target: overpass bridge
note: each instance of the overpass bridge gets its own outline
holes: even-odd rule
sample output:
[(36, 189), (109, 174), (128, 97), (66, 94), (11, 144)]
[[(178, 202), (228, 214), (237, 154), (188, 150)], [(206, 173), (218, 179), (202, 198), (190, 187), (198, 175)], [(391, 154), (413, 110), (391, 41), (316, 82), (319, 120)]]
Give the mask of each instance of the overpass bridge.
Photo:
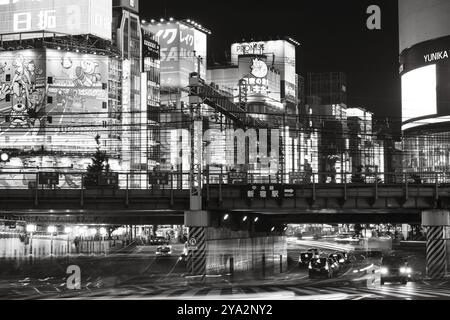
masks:
[[(266, 219), (288, 223), (311, 223), (318, 222), (341, 223), (384, 222), (413, 223), (420, 222), (421, 211), (432, 209), (445, 209), (450, 207), (450, 184), (443, 183), (438, 179), (420, 184), (409, 183), (408, 179), (394, 183), (380, 183), (377, 178), (371, 183), (318, 184), (313, 176), (310, 182), (284, 183), (285, 179), (270, 179), (266, 181), (251, 179), (237, 182), (228, 175), (222, 175), (218, 178), (209, 175), (204, 177), (202, 192), (202, 209), (218, 216), (225, 213), (240, 214), (258, 214)], [(61, 173), (57, 184), (40, 184), (38, 174), (8, 173), (8, 185), (0, 184), (0, 215), (21, 217), (35, 221), (77, 222), (81, 223), (168, 224), (182, 224), (184, 213), (190, 209), (190, 190), (175, 182), (180, 178), (180, 173), (167, 173), (155, 180), (155, 176), (151, 173), (145, 178), (157, 183), (148, 185), (148, 189), (132, 189), (128, 183), (128, 173), (116, 174), (120, 178), (111, 185), (87, 187), (82, 184), (84, 173), (72, 173)]]

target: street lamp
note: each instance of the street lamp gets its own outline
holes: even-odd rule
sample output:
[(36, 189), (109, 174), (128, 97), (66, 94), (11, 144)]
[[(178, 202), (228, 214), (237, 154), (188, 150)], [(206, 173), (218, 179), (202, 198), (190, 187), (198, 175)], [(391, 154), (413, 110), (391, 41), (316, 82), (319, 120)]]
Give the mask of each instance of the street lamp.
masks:
[(27, 233), (31, 233), (36, 232), (37, 228), (37, 226), (32, 224), (30, 224), (26, 226), (26, 229)]
[(6, 163), (4, 162), (8, 162), (10, 161), (10, 157), (9, 154), (8, 154), (4, 152), (2, 153), (1, 153), (0, 157), (0, 161)]

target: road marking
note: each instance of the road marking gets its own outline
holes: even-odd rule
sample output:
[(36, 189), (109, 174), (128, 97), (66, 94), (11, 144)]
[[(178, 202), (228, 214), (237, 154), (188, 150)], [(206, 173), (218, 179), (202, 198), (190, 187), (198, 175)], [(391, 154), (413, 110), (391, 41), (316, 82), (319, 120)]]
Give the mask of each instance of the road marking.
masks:
[(415, 296), (427, 298), (434, 298), (435, 296), (419, 293), (416, 291), (406, 289), (398, 288), (382, 288), (385, 290), (392, 292), (398, 293), (402, 293), (409, 296)]
[(308, 289), (304, 288), (289, 287), (286, 287), (286, 289), (292, 291), (297, 294), (298, 293), (303, 296), (308, 295), (315, 295), (319, 292)]

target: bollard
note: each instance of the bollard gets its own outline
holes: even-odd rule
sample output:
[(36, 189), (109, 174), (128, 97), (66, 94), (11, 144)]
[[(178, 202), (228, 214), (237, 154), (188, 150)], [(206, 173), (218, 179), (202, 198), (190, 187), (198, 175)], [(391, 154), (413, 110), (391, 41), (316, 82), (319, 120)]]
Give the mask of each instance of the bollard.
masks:
[(231, 275), (232, 277), (234, 274), (234, 257), (231, 257), (230, 260), (230, 264), (229, 268), (230, 266), (230, 270), (229, 272)]
[(283, 257), (284, 256), (280, 255), (280, 274), (283, 273)]
[(266, 263), (265, 253), (262, 257), (262, 272), (263, 278), (265, 278), (266, 270), (265, 271), (266, 267), (266, 265), (265, 261)]

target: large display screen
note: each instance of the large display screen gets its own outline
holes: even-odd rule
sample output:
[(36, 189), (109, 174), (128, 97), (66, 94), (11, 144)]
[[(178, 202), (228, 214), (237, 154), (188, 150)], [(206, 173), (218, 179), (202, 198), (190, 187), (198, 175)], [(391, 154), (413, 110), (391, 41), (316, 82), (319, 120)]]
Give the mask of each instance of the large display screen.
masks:
[(433, 116), (437, 114), (437, 78), (436, 65), (430, 65), (416, 69), (407, 73), (402, 76), (402, 97), (403, 119), (403, 123), (413, 119), (428, 116)]
[[(160, 43), (161, 67), (161, 86), (166, 87), (187, 87), (190, 73), (200, 71), (202, 77), (206, 79), (206, 70), (207, 38), (206, 34), (180, 22), (168, 23), (148, 26), (149, 30), (155, 34)], [(200, 60), (198, 58), (199, 56), (203, 58)], [(198, 63), (200, 61), (200, 69)]]
[(0, 0), (0, 34), (40, 31), (49, 31), (74, 35), (91, 34), (111, 41), (112, 33), (112, 0), (79, 0), (75, 1), (69, 0)]
[(259, 54), (267, 56), (271, 66), (272, 62), (281, 74), (281, 79), (283, 87), (281, 89), (282, 97), (293, 102), (296, 102), (296, 53), (296, 46), (285, 40), (274, 40), (272, 41), (251, 42), (241, 43), (234, 43), (231, 47), (231, 59), (233, 64), (238, 64), (239, 56), (251, 54)]
[(46, 151), (90, 152), (95, 150), (97, 146), (95, 139), (97, 134), (102, 135), (102, 128), (108, 126), (108, 92), (107, 88), (108, 66), (108, 58), (103, 56), (91, 55), (55, 50), (43, 50), (34, 49), (14, 52), (0, 52), (0, 112), (5, 121), (0, 124), (0, 148), (17, 149), (25, 151), (37, 151), (44, 147)]
[(106, 84), (108, 83), (108, 58), (104, 56), (67, 52), (55, 50), (48, 50), (46, 58), (47, 66), (47, 76), (52, 81), (48, 85), (48, 94), (52, 99), (52, 103), (47, 105), (46, 111), (53, 117), (52, 124), (47, 124), (47, 129), (51, 130), (55, 139), (54, 144), (69, 139), (71, 145), (84, 148), (95, 143), (94, 139), (98, 133), (102, 133), (102, 128), (108, 126), (102, 121), (107, 121), (108, 111), (108, 93)]

